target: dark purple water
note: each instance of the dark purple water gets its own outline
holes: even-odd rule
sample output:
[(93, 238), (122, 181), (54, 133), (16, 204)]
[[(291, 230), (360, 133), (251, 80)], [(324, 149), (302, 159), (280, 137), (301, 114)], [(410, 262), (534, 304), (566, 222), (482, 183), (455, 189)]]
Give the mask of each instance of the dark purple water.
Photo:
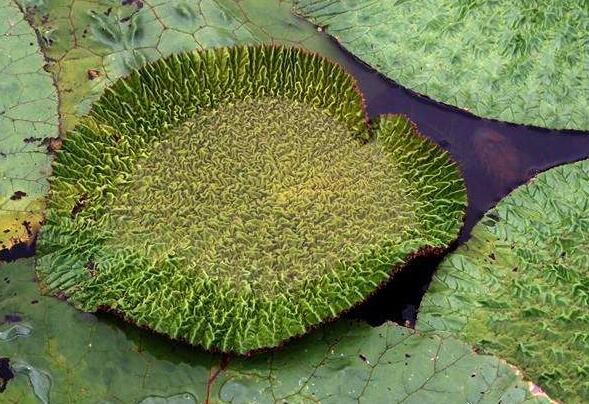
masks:
[[(386, 113), (404, 113), (417, 124), (419, 130), (451, 153), (462, 169), (467, 187), (469, 204), (463, 230), (457, 242), (451, 246), (450, 252), (467, 240), (473, 227), (486, 211), (514, 189), (542, 171), (561, 164), (577, 161), (589, 157), (589, 132), (568, 130), (556, 130), (513, 124), (480, 118), (460, 109), (439, 103), (404, 88), (374, 70), (338, 45), (341, 53), (333, 58), (356, 78), (365, 98), (369, 115), (373, 117)], [(347, 316), (364, 320), (373, 325), (379, 325), (388, 320), (410, 326), (414, 324), (420, 302), (443, 255), (420, 258), (409, 265), (404, 272), (398, 275), (360, 306), (351, 311)]]
[(469, 204), (464, 230), (459, 241), (463, 242), (469, 237), (470, 231), (482, 215), (513, 189), (526, 182), (537, 173), (554, 166), (583, 159), (589, 157), (589, 132), (568, 130), (554, 130), (513, 124), (480, 118), (460, 109), (439, 103), (406, 89), (375, 71), (340, 47), (342, 54), (336, 61), (355, 77), (365, 97), (370, 118), (385, 113), (403, 113), (416, 123), (421, 132), (449, 151), (462, 168), (468, 190)]

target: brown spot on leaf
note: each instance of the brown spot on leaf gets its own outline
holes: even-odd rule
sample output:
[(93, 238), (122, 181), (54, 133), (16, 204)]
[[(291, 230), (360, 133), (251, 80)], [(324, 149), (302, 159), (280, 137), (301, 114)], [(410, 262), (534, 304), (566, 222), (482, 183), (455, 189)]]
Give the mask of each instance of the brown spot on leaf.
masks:
[(62, 139), (58, 137), (49, 137), (44, 139), (43, 144), (46, 145), (47, 149), (49, 153), (53, 153), (58, 150), (62, 147), (63, 143)]
[(22, 317), (20, 315), (16, 314), (6, 314), (4, 317), (4, 323), (10, 324), (13, 323), (17, 323), (21, 321), (22, 321)]
[(89, 80), (93, 80), (98, 77), (100, 77), (101, 73), (99, 70), (95, 69), (88, 69), (87, 74), (87, 76)]
[(76, 216), (84, 207), (86, 203), (86, 199), (87, 197), (86, 195), (82, 195), (78, 200), (72, 209), (71, 214), (72, 217)]
[(133, 5), (137, 8), (139, 9), (143, 7), (144, 3), (143, 4), (143, 0), (122, 0), (121, 4), (125, 6), (126, 5)]
[(97, 268), (98, 264), (97, 264), (93, 261), (91, 259), (87, 261), (84, 266), (88, 271), (91, 277), (95, 277), (97, 273)]
[(14, 201), (15, 200), (19, 200), (26, 196), (27, 194), (23, 191), (19, 191), (21, 190), (17, 191), (9, 198)]
[(35, 234), (34, 233), (31, 223), (31, 222), (25, 220), (25, 221), (22, 222), (22, 224), (25, 228), (28, 236), (31, 237)]
[(31, 135), (31, 137), (23, 139), (24, 142), (28, 144), (28, 143), (32, 143), (43, 140), (43, 138), (33, 137)]

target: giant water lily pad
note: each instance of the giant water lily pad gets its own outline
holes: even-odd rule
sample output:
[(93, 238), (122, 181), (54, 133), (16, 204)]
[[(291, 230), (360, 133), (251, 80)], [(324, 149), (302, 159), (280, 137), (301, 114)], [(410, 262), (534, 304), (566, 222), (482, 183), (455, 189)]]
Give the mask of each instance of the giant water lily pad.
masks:
[(29, 244), (40, 225), (44, 205), (43, 197), (48, 188), (47, 177), (50, 171), (50, 157), (43, 142), (47, 138), (56, 136), (58, 125), (56, 92), (49, 74), (43, 70), (44, 61), (37, 45), (37, 38), (17, 6), (11, 1), (2, 0), (0, 4), (0, 249), (9, 249), (20, 243)]
[(402, 85), (440, 101), (469, 110), (477, 115), (511, 122), (549, 127), (589, 130), (589, 20), (589, 10), (586, 3), (574, 0), (558, 1), (535, 1), (528, 4), (508, 0), (492, 1), (421, 0), (415, 1), (367, 0), (295, 0), (298, 11), (319, 25), (323, 26), (349, 50), (363, 60)]
[(445, 330), (456, 334), (479, 347), (483, 352), (499, 355), (522, 369), (526, 375), (539, 384), (554, 397), (572, 403), (589, 402), (589, 257), (587, 253), (589, 245), (589, 160), (558, 167), (541, 174), (530, 183), (517, 189), (489, 212), (473, 230), (472, 239), (445, 260), (438, 271), (421, 305), (417, 327), (422, 330)]
[(429, 249), (445, 248), (459, 233), (467, 195), (458, 168), (448, 154), (418, 134), (411, 123), (401, 116), (385, 116), (374, 123), (374, 136), (366, 121), (362, 99), (352, 78), (338, 66), (298, 49), (262, 46), (226, 48), (175, 55), (144, 67), (112, 86), (65, 141), (55, 163), (46, 221), (38, 241), (40, 280), (50, 293), (64, 294), (82, 310), (110, 309), (138, 324), (207, 348), (241, 352), (277, 345), (362, 301), (412, 256)]
[[(38, 294), (31, 259), (0, 266), (0, 320), (0, 356), (8, 365), (4, 374), (11, 372), (14, 377), (6, 381), (5, 391), (0, 396), (1, 402), (23, 404), (44, 402), (69, 403), (174, 403), (193, 404), (199, 402), (230, 403), (320, 402), (324, 403), (377, 402), (436, 403), (442, 402), (517, 403), (541, 403), (549, 400), (532, 392), (534, 386), (523, 381), (516, 370), (494, 357), (475, 354), (468, 345), (455, 339), (436, 335), (424, 336), (413, 331), (390, 323), (375, 328), (345, 319), (324, 327), (274, 353), (260, 354), (250, 358), (234, 358), (206, 353), (150, 335), (134, 327), (78, 311), (59, 300)], [(8, 340), (1, 337), (9, 334), (15, 337)]]

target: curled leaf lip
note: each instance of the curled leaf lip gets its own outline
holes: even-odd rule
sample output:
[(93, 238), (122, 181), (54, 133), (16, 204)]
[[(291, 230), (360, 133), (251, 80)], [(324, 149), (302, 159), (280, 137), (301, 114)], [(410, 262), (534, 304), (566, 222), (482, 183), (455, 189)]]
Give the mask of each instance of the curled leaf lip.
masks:
[[(369, 121), (364, 99), (355, 80), (342, 67), (314, 53), (297, 48), (264, 45), (217, 48), (174, 55), (149, 64), (110, 86), (65, 140), (55, 159), (46, 223), (40, 234), (37, 272), (44, 290), (67, 300), (82, 310), (111, 312), (135, 324), (206, 349), (245, 355), (279, 346), (327, 321), (332, 321), (363, 301), (415, 257), (442, 251), (456, 238), (464, 221), (466, 196), (460, 168), (445, 150), (421, 135), (405, 115), (388, 114)], [(198, 139), (198, 149), (208, 153), (190, 161), (208, 164), (207, 155), (215, 151), (202, 146), (222, 138), (224, 131), (200, 140), (191, 130), (215, 119), (225, 119), (223, 110), (232, 111), (236, 120), (242, 107), (258, 121), (251, 105), (263, 110), (256, 102), (265, 102), (266, 109), (294, 108), (298, 122), (313, 118), (313, 125), (300, 129), (306, 142), (346, 139), (341, 143), (355, 148), (350, 158), (366, 156), (373, 165), (368, 173), (381, 169), (396, 182), (381, 182), (382, 198), (402, 198), (402, 208), (386, 208), (386, 219), (355, 229), (379, 235), (378, 244), (359, 244), (359, 248), (338, 250), (339, 257), (321, 276), (286, 282), (273, 279), (266, 290), (261, 288), (265, 279), (262, 272), (246, 285), (218, 279), (217, 271), (231, 260), (216, 255), (216, 248), (230, 248), (233, 244), (269, 255), (268, 246), (240, 244), (259, 229), (266, 229), (258, 216), (241, 218), (255, 227), (241, 229), (229, 245), (210, 243), (224, 238), (222, 231), (209, 240), (203, 228), (192, 234), (188, 229), (201, 221), (186, 223), (190, 245), (161, 231), (170, 220), (166, 204), (178, 202), (176, 212), (184, 212), (183, 200), (205, 212), (215, 212), (207, 226), (212, 229), (232, 205), (216, 208), (217, 204), (249, 197), (247, 192), (259, 193), (257, 188), (236, 180), (234, 173), (208, 171), (211, 180), (167, 176), (183, 176), (181, 169), (170, 170), (167, 164), (172, 161), (181, 168), (186, 160), (174, 160), (191, 147), (186, 139)], [(301, 206), (316, 206), (342, 177), (338, 159), (333, 157), (324, 168), (336, 167), (338, 176), (312, 176), (302, 182), (309, 188), (286, 187), (274, 203), (295, 207), (299, 197), (309, 194), (318, 199), (301, 200)], [(136, 198), (151, 198), (167, 184), (195, 182), (194, 191), (180, 187), (165, 194), (166, 203), (153, 207)], [(255, 276), (259, 255), (251, 267), (233, 266), (233, 273)], [(366, 173), (342, 184), (346, 192), (358, 183), (367, 188)], [(198, 257), (214, 257), (214, 273), (206, 260), (195, 261), (190, 249), (200, 246)], [(398, 233), (388, 234), (377, 225), (390, 221)], [(231, 156), (222, 167), (233, 167), (238, 161), (229, 149), (221, 151)], [(365, 206), (359, 218), (378, 211), (379, 206)], [(205, 268), (187, 278), (193, 261)], [(258, 138), (242, 147), (259, 143), (268, 148), (268, 138)], [(209, 204), (199, 205), (210, 192), (217, 196)], [(256, 151), (246, 163), (256, 162), (264, 156)], [(346, 149), (336, 142), (338, 154), (348, 156)], [(296, 144), (295, 152), (305, 151), (305, 143)], [(245, 140), (253, 128), (239, 134)], [(280, 236), (294, 232), (285, 227)], [(293, 260), (287, 268), (298, 268)], [(257, 173), (255, 184), (263, 178)], [(253, 122), (243, 121), (244, 128)], [(242, 155), (249, 153), (239, 146)]]

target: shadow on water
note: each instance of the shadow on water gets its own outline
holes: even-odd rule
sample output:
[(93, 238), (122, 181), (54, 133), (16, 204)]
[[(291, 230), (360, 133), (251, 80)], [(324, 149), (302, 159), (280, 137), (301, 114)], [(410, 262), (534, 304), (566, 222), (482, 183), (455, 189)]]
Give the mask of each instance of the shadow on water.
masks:
[[(435, 270), (446, 254), (431, 254), (415, 258), (405, 267), (403, 271), (397, 274), (378, 291), (364, 302), (347, 313), (346, 317), (364, 320), (372, 326), (378, 326), (387, 321), (392, 321), (413, 328), (417, 317), (417, 312), (423, 296), (426, 292)], [(454, 250), (455, 245), (449, 249)]]
[[(484, 213), (515, 188), (525, 183), (540, 172), (561, 164), (577, 161), (589, 157), (589, 132), (570, 130), (556, 130), (508, 123), (478, 117), (464, 110), (437, 102), (403, 87), (379, 73), (351, 54), (330, 37), (329, 39), (339, 51), (329, 55), (356, 78), (365, 98), (368, 113), (371, 118), (387, 113), (403, 113), (416, 123), (419, 130), (449, 152), (462, 168), (468, 192), (468, 208), (462, 233), (451, 250), (468, 240), (472, 229)], [(396, 276), (365, 302), (346, 315), (364, 320), (375, 327), (388, 320), (410, 326), (415, 322), (418, 308), (434, 273), (443, 256), (421, 257), (411, 263), (404, 272)]]

